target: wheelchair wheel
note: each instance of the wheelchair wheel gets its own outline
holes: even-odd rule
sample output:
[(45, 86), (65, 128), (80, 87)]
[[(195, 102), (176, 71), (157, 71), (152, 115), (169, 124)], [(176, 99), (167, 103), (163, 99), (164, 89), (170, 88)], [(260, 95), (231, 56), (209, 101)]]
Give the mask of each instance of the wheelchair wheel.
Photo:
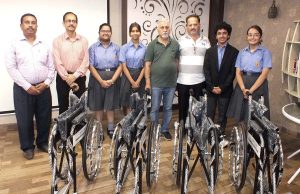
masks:
[(246, 176), (246, 171), (247, 149), (247, 143), (246, 134), (247, 130), (245, 124), (241, 122), (238, 126), (233, 128), (231, 134), (229, 148), (229, 177), (238, 192), (243, 188), (245, 182)]
[(135, 178), (134, 189), (133, 194), (141, 194), (142, 192), (142, 158), (139, 158), (136, 165), (135, 170)]
[(173, 174), (175, 175), (176, 179), (176, 185), (179, 186), (180, 186), (181, 176), (182, 163), (183, 151), (183, 144), (184, 128), (184, 124), (183, 120), (181, 120), (175, 135), (174, 140), (174, 144), (173, 161)]
[(208, 177), (206, 176), (205, 175), (208, 187), (208, 191), (209, 193), (213, 193), (214, 192), (214, 188), (217, 178), (218, 173), (218, 169), (219, 161), (218, 162), (219, 154), (219, 150), (218, 135), (215, 127), (208, 129), (208, 134), (206, 140), (205, 146), (204, 163), (206, 168), (208, 172)]
[(71, 156), (68, 154), (66, 149), (63, 149), (63, 144), (61, 140), (59, 139), (59, 135), (57, 129), (57, 124), (54, 124), (49, 137), (48, 147), (48, 151), (52, 175), (51, 180), (51, 194), (57, 193), (59, 191), (63, 189), (66, 191), (68, 191), (71, 185), (72, 181), (70, 169), (74, 169), (72, 167)]
[(155, 179), (156, 183), (158, 179), (159, 168), (160, 156), (160, 135), (159, 137), (160, 127), (162, 127), (158, 124), (159, 125), (154, 125), (154, 123), (151, 123), (151, 125), (148, 137), (147, 157), (146, 168), (146, 178), (147, 186), (150, 187)]
[(274, 153), (269, 153), (268, 161), (267, 162), (267, 166), (265, 170), (265, 174), (266, 174), (265, 180), (268, 180), (268, 187), (267, 191), (272, 193), (276, 193), (277, 188), (281, 180), (283, 172), (283, 154), (281, 140), (279, 135), (277, 136), (278, 140), (275, 146)]
[(87, 126), (83, 143), (82, 157), (82, 161), (84, 176), (85, 176), (87, 180), (91, 181), (95, 179), (100, 168), (101, 158), (102, 158), (103, 142), (103, 133), (101, 125), (95, 118), (93, 115), (89, 120)]
[[(267, 189), (266, 187), (269, 186), (265, 183), (267, 183), (267, 181), (263, 179), (268, 177), (267, 176), (266, 173), (265, 174), (260, 166), (260, 164), (261, 160), (256, 156), (255, 157), (255, 161), (256, 159), (255, 166), (255, 171), (254, 184), (253, 193), (264, 194), (264, 190), (268, 190)], [(266, 172), (266, 168), (265, 171)]]
[(183, 160), (182, 172), (181, 187), (181, 194), (185, 194), (188, 193), (188, 189), (189, 173), (189, 169), (188, 158), (186, 155), (185, 158)]
[(120, 125), (117, 125), (114, 131), (114, 133), (111, 141), (109, 155), (109, 167), (110, 173), (113, 177), (115, 180), (117, 176), (117, 170), (118, 168), (116, 160), (117, 152), (116, 145), (117, 141), (119, 138), (121, 127)]
[(120, 193), (121, 189), (124, 184), (125, 180), (126, 180), (130, 170), (130, 166), (129, 161), (130, 157), (128, 153), (128, 147), (124, 140), (116, 140), (116, 146), (115, 159), (117, 168), (116, 173), (116, 193)]

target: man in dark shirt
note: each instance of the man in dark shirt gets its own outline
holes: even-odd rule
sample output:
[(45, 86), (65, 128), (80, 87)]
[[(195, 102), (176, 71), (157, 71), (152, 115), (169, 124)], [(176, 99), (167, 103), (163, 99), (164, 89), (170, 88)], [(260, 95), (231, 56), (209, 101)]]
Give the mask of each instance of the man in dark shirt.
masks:
[(172, 109), (173, 99), (175, 91), (177, 79), (177, 70), (179, 54), (179, 45), (176, 40), (170, 38), (170, 26), (169, 21), (163, 19), (158, 21), (157, 29), (159, 35), (156, 39), (149, 43), (146, 53), (145, 58), (145, 69), (146, 89), (151, 89), (152, 93), (151, 102), (151, 111), (150, 115), (153, 122), (158, 123), (158, 115), (161, 101), (163, 98), (163, 120), (161, 130), (160, 132), (165, 139), (169, 140), (173, 139), (171, 135), (168, 128), (172, 115)]

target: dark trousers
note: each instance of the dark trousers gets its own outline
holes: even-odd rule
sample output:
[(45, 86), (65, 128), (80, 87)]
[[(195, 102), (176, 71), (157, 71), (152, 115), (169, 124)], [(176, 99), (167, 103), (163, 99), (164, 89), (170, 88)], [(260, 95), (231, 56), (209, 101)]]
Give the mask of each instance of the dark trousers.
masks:
[(224, 134), (225, 128), (226, 128), (227, 120), (226, 114), (228, 107), (230, 99), (231, 98), (222, 97), (218, 95), (214, 95), (210, 94), (207, 99), (207, 115), (214, 121), (216, 110), (217, 108), (218, 110), (218, 115), (216, 123), (220, 125), (220, 130), (221, 134)]
[[(68, 84), (57, 74), (56, 79), (56, 85), (58, 101), (59, 109), (59, 114), (63, 113), (64, 112), (68, 109), (69, 103), (69, 96), (70, 88)], [(75, 82), (76, 83), (79, 85), (79, 89), (78, 91), (74, 93), (79, 99), (84, 92), (85, 92), (86, 88), (85, 82), (86, 80), (86, 76), (84, 76), (76, 79)]]
[(193, 85), (189, 85), (177, 84), (178, 97), (179, 113), (179, 121), (183, 120), (185, 123), (188, 112), (189, 102), (189, 97), (190, 95), (189, 92), (191, 88), (193, 91), (193, 96), (197, 99), (199, 100), (199, 96), (203, 96), (203, 91), (202, 91), (205, 87), (205, 82), (204, 82), (197, 84)]
[(36, 145), (39, 146), (46, 144), (48, 144), (48, 138), (51, 121), (51, 113), (52, 103), (51, 92), (49, 88), (45, 89), (40, 95), (31, 95), (27, 93), (24, 89), (16, 84), (15, 83), (13, 87), (14, 103), (16, 116), (18, 128), (20, 145), (23, 151), (30, 149), (35, 149), (34, 142), (35, 137), (34, 135), (34, 131), (33, 116), (35, 116), (36, 122), (37, 132), (36, 141)]

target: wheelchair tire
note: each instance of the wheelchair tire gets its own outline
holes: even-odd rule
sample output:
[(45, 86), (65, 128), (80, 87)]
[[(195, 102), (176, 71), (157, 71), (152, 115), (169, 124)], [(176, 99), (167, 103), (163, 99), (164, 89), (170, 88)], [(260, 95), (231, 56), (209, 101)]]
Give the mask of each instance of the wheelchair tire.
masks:
[(136, 165), (135, 170), (135, 176), (134, 181), (135, 179), (134, 188), (134, 192), (132, 193), (137, 194), (142, 194), (142, 158), (139, 158)]
[(184, 139), (183, 141), (184, 135), (184, 123), (182, 119), (180, 122), (178, 133), (179, 131), (178, 144), (178, 149), (177, 162), (176, 179), (176, 185), (179, 186), (180, 186), (181, 176), (182, 165), (183, 149), (183, 143)]
[(157, 182), (158, 178), (159, 169), (160, 155), (160, 138), (159, 134), (160, 132), (160, 125), (155, 125), (152, 121), (151, 124), (148, 136), (147, 158), (146, 167), (146, 179), (147, 185), (149, 188), (151, 187), (154, 180)]
[[(66, 149), (63, 149), (62, 141), (60, 140), (59, 135), (57, 129), (57, 124), (54, 124), (54, 125), (50, 133), (48, 144), (48, 151), (52, 175), (51, 180), (51, 194), (54, 194), (58, 192), (63, 189), (65, 185), (69, 185), (70, 188), (71, 176), (70, 168), (71, 169), (73, 169), (72, 164), (71, 162), (67, 163), (71, 158), (72, 157), (68, 154)], [(68, 188), (66, 191), (70, 190)]]
[(229, 146), (229, 177), (232, 182), (234, 185), (237, 192), (241, 191), (245, 183), (246, 176), (247, 160), (247, 140), (246, 136), (247, 130), (245, 123), (239, 123), (238, 126), (233, 128), (231, 134)]
[(283, 172), (283, 154), (281, 140), (279, 134), (277, 138), (277, 140), (278, 140), (275, 146), (274, 153), (268, 153), (267, 168), (266, 166), (265, 173), (265, 177), (264, 177), (268, 182), (266, 183), (268, 187), (267, 191), (271, 193), (277, 193), (276, 191), (278, 186), (281, 181), (282, 176)]
[(205, 148), (206, 149), (204, 157), (204, 163), (207, 170), (209, 174), (209, 177), (204, 176), (206, 177), (206, 178), (208, 189), (208, 193), (213, 193), (217, 178), (218, 173), (219, 157), (219, 148), (218, 135), (217, 131), (215, 127), (208, 129), (208, 134), (206, 139)]
[(113, 137), (112, 137), (110, 146), (109, 157), (109, 167), (110, 173), (114, 179), (116, 179), (117, 173), (117, 168), (118, 168), (116, 159), (117, 155), (117, 152), (116, 145), (119, 138), (119, 135), (121, 130), (121, 126), (119, 125), (117, 125), (114, 131)]
[(96, 120), (94, 116), (91, 116), (88, 120), (87, 126), (83, 143), (82, 156), (82, 164), (84, 175), (88, 181), (90, 181), (94, 180), (97, 175), (99, 171), (101, 166), (101, 162), (103, 146), (103, 131), (100, 123)]
[(182, 172), (181, 187), (181, 194), (184, 194), (188, 193), (188, 189), (189, 173), (189, 169), (188, 158), (186, 155), (183, 160)]
[(128, 151), (129, 148), (128, 147), (126, 143), (122, 139), (116, 141), (116, 148), (115, 157), (117, 169), (116, 172), (116, 193), (120, 193), (123, 186), (126, 180), (128, 175), (131, 168), (130, 168), (131, 166), (129, 162), (130, 158)]

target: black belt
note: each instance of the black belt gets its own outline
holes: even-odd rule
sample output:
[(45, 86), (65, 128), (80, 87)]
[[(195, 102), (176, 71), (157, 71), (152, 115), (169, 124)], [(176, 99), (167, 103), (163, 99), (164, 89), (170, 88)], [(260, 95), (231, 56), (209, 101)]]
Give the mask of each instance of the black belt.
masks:
[(258, 76), (262, 73), (260, 72), (243, 72), (245, 71), (241, 72), (244, 74), (242, 75), (254, 76)]
[(43, 82), (38, 82), (40, 83), (31, 84), (32, 86), (36, 86), (42, 83), (45, 83)]
[(102, 69), (97, 69), (100, 71), (114, 71), (118, 68), (104, 68)]
[(143, 68), (144, 67), (136, 68), (131, 68), (127, 67), (128, 70), (142, 70)]

